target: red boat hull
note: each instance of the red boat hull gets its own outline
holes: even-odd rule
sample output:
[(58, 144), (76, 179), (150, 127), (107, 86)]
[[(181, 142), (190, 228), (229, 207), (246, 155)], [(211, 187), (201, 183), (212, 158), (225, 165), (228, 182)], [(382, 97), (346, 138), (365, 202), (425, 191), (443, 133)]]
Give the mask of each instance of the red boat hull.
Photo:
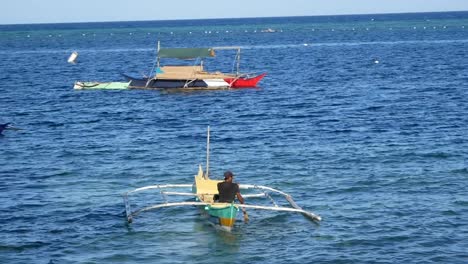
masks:
[(232, 88), (253, 88), (257, 87), (258, 82), (265, 76), (266, 76), (266, 72), (262, 74), (255, 77), (249, 78), (229, 78), (223, 79), (232, 86), (230, 87)]

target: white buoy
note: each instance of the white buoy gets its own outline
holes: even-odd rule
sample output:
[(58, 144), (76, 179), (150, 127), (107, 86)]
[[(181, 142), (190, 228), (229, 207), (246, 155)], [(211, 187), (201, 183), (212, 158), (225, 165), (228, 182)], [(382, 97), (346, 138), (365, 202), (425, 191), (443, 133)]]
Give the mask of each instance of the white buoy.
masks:
[(78, 58), (78, 54), (75, 50), (69, 57), (68, 59), (68, 63), (73, 64), (77, 63), (76, 62), (77, 56)]
[(379, 64), (379, 60), (374, 60), (375, 65), (376, 64)]

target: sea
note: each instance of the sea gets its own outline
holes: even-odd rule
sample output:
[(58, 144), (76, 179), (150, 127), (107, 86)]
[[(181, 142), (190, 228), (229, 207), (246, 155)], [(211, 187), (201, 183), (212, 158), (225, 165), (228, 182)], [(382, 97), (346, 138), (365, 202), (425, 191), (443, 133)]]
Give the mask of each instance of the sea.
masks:
[[(15, 25), (0, 25), (0, 123), (11, 122), (18, 130), (6, 130), (0, 138), (0, 262), (57, 264), (84, 263), (468, 263), (468, 12), (192, 20)], [(233, 230), (229, 233), (209, 224), (196, 207), (173, 207), (142, 212), (130, 224), (126, 222), (123, 194), (138, 187), (161, 184), (192, 184), (199, 165), (207, 166), (207, 127), (211, 127), (209, 169), (212, 179), (221, 179), (224, 171), (231, 170), (237, 183), (268, 186), (290, 194), (300, 207), (323, 217), (317, 224), (299, 214), (248, 209), (250, 221), (244, 224), (240, 213)], [(137, 76), (149, 75), (154, 65), (158, 40), (162, 47), (204, 47), (241, 46), (241, 71), (250, 74), (268, 73), (257, 88), (218, 91), (172, 92), (152, 90), (73, 90), (74, 81), (123, 81), (122, 73)], [(220, 49), (214, 58), (204, 61), (208, 71), (235, 71), (234, 52)], [(132, 206), (144, 202), (150, 205), (175, 197), (162, 195), (158, 189), (132, 196)], [(75, 65), (66, 62), (74, 50), (79, 54)]]

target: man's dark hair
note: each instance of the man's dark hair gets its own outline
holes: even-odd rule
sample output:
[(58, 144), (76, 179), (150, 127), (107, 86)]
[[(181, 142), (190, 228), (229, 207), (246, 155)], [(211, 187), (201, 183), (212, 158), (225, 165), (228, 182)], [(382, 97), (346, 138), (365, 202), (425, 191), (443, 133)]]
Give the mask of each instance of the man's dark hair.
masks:
[(232, 172), (230, 171), (226, 171), (224, 174), (224, 178), (225, 180), (234, 176)]

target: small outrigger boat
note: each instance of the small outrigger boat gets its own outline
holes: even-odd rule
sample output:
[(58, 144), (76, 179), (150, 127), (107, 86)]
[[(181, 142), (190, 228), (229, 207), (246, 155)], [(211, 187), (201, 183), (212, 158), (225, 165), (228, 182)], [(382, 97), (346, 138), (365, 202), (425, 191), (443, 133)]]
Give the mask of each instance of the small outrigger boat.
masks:
[[(242, 73), (240, 71), (240, 47), (223, 47), (201, 48), (161, 48), (158, 41), (157, 50), (156, 62), (151, 71), (150, 77), (144, 77), (140, 78), (122, 74), (127, 81), (127, 85), (125, 82), (104, 82), (100, 83), (76, 82), (74, 88), (77, 89), (157, 89), (166, 90), (170, 89), (187, 90), (219, 90), (226, 89), (255, 88), (261, 80), (267, 75), (264, 73), (257, 75)], [(207, 72), (204, 66), (204, 59), (215, 56), (215, 52), (220, 50), (236, 50), (235, 61), (236, 69), (235, 73)], [(196, 65), (171, 65), (161, 66), (161, 59), (169, 59), (188, 60), (196, 59)]]
[[(200, 89), (224, 89), (247, 88), (256, 88), (259, 81), (267, 74), (253, 75), (240, 73), (240, 57), (241, 47), (223, 47), (201, 48), (161, 48), (158, 41), (156, 63), (151, 71), (154, 75), (150, 77), (140, 78), (136, 78), (126, 75), (123, 76), (130, 82), (129, 88), (176, 89), (183, 89), (187, 90)], [(204, 67), (204, 59), (215, 56), (215, 52), (220, 50), (236, 50), (235, 62), (236, 66), (236, 73), (207, 72)], [(161, 66), (161, 59), (164, 58), (184, 60), (196, 59), (198, 63), (196, 65), (184, 66)]]
[[(210, 179), (209, 174), (209, 128), (208, 128), (207, 151), (207, 160), (206, 171), (203, 171), (201, 164), (192, 184), (170, 184), (152, 185), (139, 188), (129, 191), (123, 194), (126, 212), (126, 218), (129, 223), (133, 223), (133, 218), (143, 212), (156, 209), (181, 206), (195, 206), (201, 209), (203, 215), (207, 216), (210, 221), (218, 227), (226, 231), (231, 231), (236, 221), (239, 210), (244, 211), (244, 220), (248, 221), (246, 209), (267, 210), (273, 211), (298, 213), (315, 222), (321, 221), (321, 217), (298, 206), (289, 194), (283, 192), (266, 186), (243, 184), (239, 184), (239, 187), (242, 191), (242, 195), (247, 202), (244, 204), (234, 203), (225, 203), (217, 202), (215, 198), (218, 195), (217, 184), (222, 181)], [(138, 193), (142, 194), (146, 200), (155, 197), (146, 193), (149, 191), (157, 191), (161, 196), (163, 202), (156, 204), (143, 206), (136, 210), (132, 211), (130, 200), (130, 196), (134, 196)], [(191, 201), (186, 200), (171, 202), (169, 201), (169, 197), (192, 197), (195, 199)], [(279, 196), (285, 198), (281, 202), (274, 199)], [(265, 198), (259, 203), (252, 203), (259, 198)], [(178, 190), (184, 190), (183, 192)]]

